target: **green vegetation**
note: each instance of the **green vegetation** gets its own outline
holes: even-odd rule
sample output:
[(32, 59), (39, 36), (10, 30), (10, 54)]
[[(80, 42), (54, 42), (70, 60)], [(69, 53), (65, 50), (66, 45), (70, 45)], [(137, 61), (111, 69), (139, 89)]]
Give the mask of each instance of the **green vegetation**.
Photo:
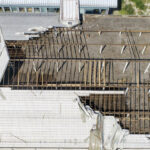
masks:
[(150, 15), (150, 0), (121, 0), (121, 7), (122, 7), (120, 11), (113, 12), (115, 13), (113, 14), (122, 15)]
[(143, 0), (130, 0), (136, 4), (136, 7), (142, 10), (145, 10), (146, 8), (146, 7)]
[(128, 4), (127, 6), (126, 4), (122, 10), (122, 14), (123, 13), (127, 15), (131, 15), (135, 13), (135, 12), (131, 4)]

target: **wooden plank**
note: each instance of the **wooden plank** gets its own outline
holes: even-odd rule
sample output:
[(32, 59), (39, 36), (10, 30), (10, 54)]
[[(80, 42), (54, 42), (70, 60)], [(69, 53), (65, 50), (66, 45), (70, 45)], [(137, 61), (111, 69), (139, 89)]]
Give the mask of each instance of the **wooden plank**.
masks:
[(138, 69), (137, 67), (138, 72), (137, 70), (137, 77), (136, 75), (137, 81), (137, 88), (141, 87), (140, 86), (140, 65), (138, 63)]
[(104, 86), (106, 86), (106, 61), (105, 60), (103, 61), (104, 65), (103, 77), (104, 81)]
[(99, 68), (98, 66), (99, 70), (98, 68), (99, 72), (99, 86), (101, 86), (101, 61), (99, 61)]
[[(38, 85), (38, 87), (58, 87), (58, 86), (61, 87), (85, 87), (85, 84), (84, 83), (80, 84), (65, 84), (62, 83), (58, 84), (43, 84), (43, 86), (42, 85)], [(114, 88), (112, 87), (119, 88), (117, 87), (125, 88), (128, 86), (126, 85), (125, 85), (122, 87), (122, 85), (112, 84), (113, 85), (104, 86), (106, 87), (110, 87)], [(36, 87), (37, 85), (36, 84), (32, 84), (32, 83), (29, 85), (25, 85), (26, 82), (25, 81), (23, 85), (18, 85), (21, 87), (29, 87), (27, 86), (32, 87)], [(0, 87), (18, 87), (17, 83), (16, 85), (14, 84), (10, 84), (8, 85), (0, 85)], [(96, 86), (94, 84), (88, 85), (87, 83), (86, 87), (92, 87), (90, 86), (95, 87), (100, 87), (98, 83)], [(150, 86), (147, 85), (147, 86), (141, 84), (140, 87), (146, 87), (150, 88)], [(131, 85), (132, 88), (135, 88), (135, 85)], [(103, 86), (101, 83), (101, 88), (103, 88)]]
[(27, 74), (27, 85), (29, 85), (29, 71)]
[(96, 85), (97, 80), (96, 79), (96, 69), (97, 63), (95, 59), (94, 64), (94, 84)]
[(84, 73), (84, 80), (85, 86), (86, 88), (87, 80), (87, 62), (85, 62)]
[(89, 64), (89, 81), (90, 87), (92, 84), (92, 80), (91, 82), (92, 76), (92, 61), (90, 61)]
[[(38, 57), (34, 56), (36, 57), (30, 57), (22, 58), (16, 59), (18, 58), (14, 59), (10, 59), (10, 61), (14, 62), (14, 61), (18, 62), (17, 61), (21, 62), (19, 61), (28, 62), (32, 61), (31, 62), (35, 61), (36, 62), (40, 60), (47, 62), (56, 62), (56, 59), (57, 58), (49, 58), (51, 57), (44, 59), (46, 58)], [(106, 59), (105, 58), (105, 62), (107, 60), (107, 62), (113, 61), (115, 62), (119, 62), (117, 63), (122, 62), (128, 62), (126, 61), (132, 62), (136, 62), (136, 63), (140, 62), (145, 63), (150, 61), (150, 59), (146, 58), (148, 59), (140, 59), (128, 58), (122, 59), (116, 58), (112, 59), (114, 58), (111, 59), (110, 58)], [(87, 62), (93, 61), (91, 59), (87, 58), (83, 58), (82, 60), (74, 58), (68, 58), (70, 59), (66, 58), (60, 58), (58, 59), (57, 60), (59, 62), (65, 61), (68, 62), (77, 62), (81, 61), (82, 63)], [(95, 60), (99, 61), (104, 61), (104, 59), (102, 58), (98, 59)]]
[(18, 78), (17, 83), (19, 86), (20, 82), (20, 72), (18, 72)]
[(43, 84), (43, 72), (40, 74), (42, 74), (41, 78), (42, 76), (42, 86)]
[(38, 85), (38, 72), (36, 72), (36, 85)]

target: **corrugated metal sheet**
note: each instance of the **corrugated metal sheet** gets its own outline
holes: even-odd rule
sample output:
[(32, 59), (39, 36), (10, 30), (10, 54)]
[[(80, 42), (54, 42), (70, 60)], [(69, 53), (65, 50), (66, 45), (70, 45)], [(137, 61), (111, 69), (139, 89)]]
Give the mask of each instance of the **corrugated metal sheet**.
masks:
[(7, 67), (9, 61), (9, 57), (6, 45), (5, 46), (5, 42), (3, 38), (2, 32), (0, 29), (0, 83), (2, 79), (5, 71)]
[(86, 7), (104, 7), (117, 8), (118, 4), (118, 0), (80, 0), (80, 5)]
[(129, 134), (129, 135), (124, 137), (124, 138), (120, 144), (120, 146), (118, 146), (122, 149), (127, 150), (150, 150), (150, 138), (149, 140), (150, 135), (145, 135), (147, 134), (143, 135), (137, 135)]
[[(60, 6), (60, 0), (0, 0), (0, 5), (15, 5), (19, 4), (18, 5), (39, 6)], [(118, 0), (80, 0), (80, 3), (81, 7), (104, 7), (117, 8), (118, 4)]]
[(84, 114), (80, 108), (78, 104), (78, 92), (58, 91), (43, 91), (21, 90), (12, 90), (8, 88), (1, 88), (0, 91), (0, 147), (51, 147), (59, 148), (66, 147), (71, 148), (69, 147), (78, 148), (88, 148), (89, 142), (88, 138), (90, 134), (90, 130), (91, 130), (94, 124), (96, 124), (96, 118), (91, 118), (91, 119), (84, 117)]
[[(82, 95), (84, 94), (89, 95), (91, 91), (56, 91), (24, 90), (12, 90), (9, 88), (0, 88), (0, 148), (4, 147), (11, 148), (15, 147), (22, 148), (20, 147), (28, 148), (26, 147), (43, 148), (53, 148), (57, 149), (61, 148), (80, 149), (88, 149), (90, 141), (90, 135), (91, 129), (98, 133), (103, 133), (98, 140), (102, 140), (98, 144), (103, 144), (104, 149), (110, 149), (114, 150), (119, 149), (150, 149), (150, 141), (147, 135), (130, 135), (127, 130), (122, 130), (117, 121), (114, 117), (110, 116), (106, 116), (102, 117), (99, 113), (94, 113), (89, 107), (82, 105), (77, 95)], [(97, 144), (96, 142), (91, 144)], [(101, 117), (100, 119), (97, 118)]]
[(60, 12), (60, 19), (63, 24), (69, 27), (75, 26), (76, 25), (80, 23), (79, 18), (79, 1), (77, 0), (61, 0), (61, 4), (60, 9), (61, 7)]
[(63, 7), (62, 5), (63, 9), (63, 20), (74, 20), (78, 19), (79, 21), (79, 9), (76, 9), (79, 7), (78, 3), (75, 2), (78, 0), (68, 0), (70, 1), (66, 0), (61, 1), (63, 2)]
[(59, 6), (60, 4), (60, 0), (0, 0), (0, 5), (27, 5), (31, 6), (29, 5), (36, 6), (51, 6), (49, 5), (55, 6)]

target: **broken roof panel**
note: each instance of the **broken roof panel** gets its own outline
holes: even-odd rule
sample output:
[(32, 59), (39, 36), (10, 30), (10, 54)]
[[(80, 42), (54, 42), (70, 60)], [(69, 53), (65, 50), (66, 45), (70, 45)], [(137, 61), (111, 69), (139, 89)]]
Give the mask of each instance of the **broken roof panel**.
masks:
[(3, 38), (2, 32), (0, 29), (0, 82), (2, 79), (4, 74), (7, 67), (9, 61), (9, 57), (6, 45), (5, 46), (5, 42)]
[[(110, 116), (103, 116), (99, 112), (95, 112), (88, 106), (83, 105), (80, 101), (79, 96), (82, 96), (86, 94), (89, 95), (91, 91), (66, 91), (62, 90), (58, 91), (28, 90), (12, 90), (9, 88), (0, 88), (0, 132), (0, 136), (1, 138), (0, 143), (0, 147), (7, 148), (51, 148), (58, 149), (63, 147), (65, 149), (69, 148), (72, 149), (88, 149), (90, 146), (90, 150), (95, 150), (97, 146), (102, 148), (100, 149), (112, 149), (112, 150), (128, 148), (138, 148), (142, 149), (145, 148), (149, 149), (150, 147), (149, 135), (130, 135), (128, 130), (123, 130), (119, 125), (114, 117)], [(135, 139), (140, 141), (137, 145)]]
[(0, 130), (0, 135), (1, 139), (0, 143), (0, 147), (54, 147), (63, 148), (61, 147), (68, 148), (72, 147), (83, 148), (88, 148), (89, 142), (90, 131), (96, 123), (96, 117), (90, 118), (86, 115), (80, 106), (79, 108), (78, 101), (78, 96), (75, 92), (59, 91), (48, 91), (16, 90), (12, 90), (8, 88), (0, 88), (0, 123), (1, 121)]

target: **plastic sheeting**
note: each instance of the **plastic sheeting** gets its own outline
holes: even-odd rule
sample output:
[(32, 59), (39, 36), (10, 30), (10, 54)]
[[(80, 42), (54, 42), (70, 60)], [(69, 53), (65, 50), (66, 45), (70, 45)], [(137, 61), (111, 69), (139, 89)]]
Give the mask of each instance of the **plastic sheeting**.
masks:
[(104, 149), (103, 145), (104, 141), (103, 136), (103, 126), (104, 120), (103, 120), (104, 118), (99, 112), (97, 118), (97, 123), (95, 129), (92, 129), (90, 133), (90, 139), (89, 146), (89, 150), (102, 150)]

